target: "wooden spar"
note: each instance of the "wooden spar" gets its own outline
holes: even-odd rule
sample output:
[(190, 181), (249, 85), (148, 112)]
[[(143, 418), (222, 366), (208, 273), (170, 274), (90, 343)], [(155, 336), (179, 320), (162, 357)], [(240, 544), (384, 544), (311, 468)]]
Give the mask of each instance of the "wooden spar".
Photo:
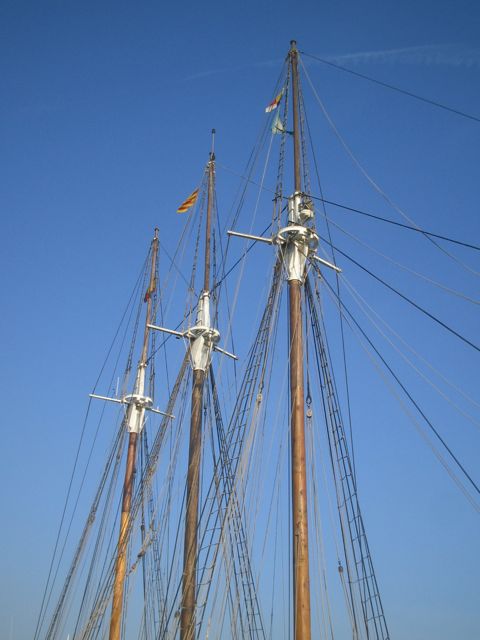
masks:
[[(304, 404), (303, 349), (302, 320), (302, 290), (303, 282), (299, 280), (289, 280), (290, 379), (291, 413), (292, 499), (293, 550), (294, 636), (294, 640), (311, 640), (310, 586), (309, 573), (306, 460)], [(298, 68), (298, 55), (295, 41), (291, 41), (289, 56), (292, 70), (293, 94), (294, 179), (295, 192), (301, 192), (299, 111)]]
[(195, 639), (197, 575), (197, 544), (199, 489), (201, 450), (203, 391), (205, 376), (204, 370), (194, 370), (193, 375), (189, 453), (189, 460), (187, 476), (187, 501), (185, 521), (184, 552), (184, 564), (182, 594), (181, 622), (180, 635), (181, 640), (191, 640)]
[[(127, 550), (130, 531), (130, 524), (131, 504), (135, 469), (138, 432), (130, 431), (123, 489), (122, 505), (115, 571), (113, 591), (113, 597), (109, 635), (109, 640), (120, 640), (124, 590), (127, 556)], [(154, 238), (152, 244), (151, 268), (150, 279), (146, 297), (147, 308), (143, 342), (142, 350), (137, 373), (136, 387), (147, 365), (149, 326), (152, 320), (152, 295), (156, 286), (156, 267), (158, 252), (158, 228), (155, 228)], [(143, 394), (143, 389), (136, 388), (135, 393)]]
[[(201, 455), (203, 395), (206, 370), (194, 367), (192, 388), (189, 457), (187, 477), (185, 527), (184, 544), (184, 556), (180, 634), (180, 640), (195, 640), (196, 615), (197, 571), (197, 563), (198, 543), (197, 539), (198, 525), (198, 510), (200, 486), (200, 471)], [(202, 294), (209, 294), (210, 282), (210, 256), (211, 216), (214, 194), (214, 182), (215, 158), (212, 141), (212, 149), (208, 166), (208, 189), (205, 246), (204, 286)], [(215, 129), (211, 134), (213, 139)]]

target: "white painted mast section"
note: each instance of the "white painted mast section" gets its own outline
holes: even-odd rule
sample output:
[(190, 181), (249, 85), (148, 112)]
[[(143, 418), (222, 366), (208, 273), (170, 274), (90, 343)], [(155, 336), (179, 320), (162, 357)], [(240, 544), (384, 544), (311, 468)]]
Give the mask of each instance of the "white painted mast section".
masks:
[[(183, 332), (173, 330), (163, 327), (157, 325), (149, 324), (149, 328), (155, 330), (169, 334), (174, 336), (178, 338), (190, 338), (194, 337), (195, 330), (197, 329), (197, 325), (194, 326)], [(216, 341), (217, 340), (213, 340), (212, 350), (223, 354), (235, 360), (239, 360), (237, 356), (226, 350), (217, 346)], [(212, 329), (209, 331), (214, 331), (220, 337), (219, 333), (216, 329)]]
[(314, 230), (303, 225), (305, 221), (314, 219), (314, 210), (304, 203), (303, 194), (296, 192), (288, 199), (288, 218), (289, 226), (280, 229), (275, 238), (275, 242), (281, 246), (285, 245), (285, 263), (288, 281), (297, 280), (303, 283), (306, 275), (305, 268), (307, 259), (311, 254), (315, 253), (318, 246), (319, 239)]
[(211, 361), (211, 352), (216, 351), (233, 359), (238, 360), (237, 356), (217, 346), (220, 339), (220, 335), (219, 331), (211, 326), (210, 303), (210, 292), (204, 291), (200, 294), (197, 309), (196, 324), (182, 332), (151, 324), (147, 325), (150, 329), (160, 331), (181, 338), (186, 338), (190, 340), (190, 352), (192, 369), (206, 371)]
[(88, 394), (92, 398), (127, 405), (127, 416), (126, 420), (127, 426), (129, 432), (141, 433), (145, 422), (145, 411), (151, 411), (151, 412), (169, 417), (173, 419), (176, 416), (164, 412), (154, 407), (152, 398), (144, 395), (145, 383), (145, 376), (146, 364), (140, 362), (137, 369), (137, 375), (134, 389), (134, 393), (125, 395), (123, 398), (114, 398), (97, 394)]
[(266, 237), (243, 233), (230, 230), (226, 233), (230, 236), (239, 237), (278, 246), (284, 250), (284, 264), (288, 281), (297, 280), (304, 283), (306, 274), (307, 261), (315, 260), (338, 273), (342, 271), (339, 267), (320, 257), (316, 254), (319, 243), (319, 237), (313, 226), (305, 226), (306, 222), (314, 220), (313, 206), (307, 195), (296, 191), (288, 200), (288, 225), (280, 229), (274, 237)]
[(210, 365), (212, 348), (219, 342), (220, 336), (219, 331), (211, 326), (210, 307), (210, 291), (203, 291), (200, 295), (198, 303), (197, 312), (196, 324), (187, 331), (185, 335), (191, 339), (190, 351), (192, 370), (197, 370), (206, 371)]
[(129, 395), (125, 396), (124, 400), (128, 404), (127, 413), (127, 427), (129, 432), (133, 432), (138, 434), (142, 431), (145, 421), (145, 410), (151, 408), (153, 404), (153, 399), (145, 395), (145, 381), (146, 363), (139, 362), (137, 370), (137, 374), (134, 393)]

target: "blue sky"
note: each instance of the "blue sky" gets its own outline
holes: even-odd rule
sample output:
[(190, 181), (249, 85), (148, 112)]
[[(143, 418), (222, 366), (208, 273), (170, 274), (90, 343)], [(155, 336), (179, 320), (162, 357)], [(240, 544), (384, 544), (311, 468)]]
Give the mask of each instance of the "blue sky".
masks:
[[(230, 211), (239, 179), (260, 128), (291, 38), (296, 38), (300, 49), (480, 117), (480, 10), (475, 2), (253, 2), (161, 3), (18, 2), (0, 5), (0, 110), (1, 160), (0, 203), (3, 231), (0, 274), (3, 299), (1, 379), (5, 394), (3, 410), (2, 527), (0, 636), (22, 639), (31, 638), (75, 445), (86, 402), (111, 334), (144, 256), (154, 225), (160, 225), (162, 243), (173, 248), (184, 224), (172, 213), (199, 181), (210, 145), (210, 128), (217, 128), (218, 192), (220, 210)], [(406, 421), (392, 417), (391, 406), (373, 377), (355, 390), (356, 413), (377, 426), (358, 448), (360, 481), (364, 489), (367, 520), (394, 638), (476, 639), (480, 630), (476, 592), (479, 522), (475, 513)], [(303, 57), (309, 73), (337, 127), (363, 166), (395, 203), (424, 228), (479, 244), (479, 124), (398, 95)], [(439, 368), (478, 400), (478, 357), (472, 351), (390, 299), (363, 276), (348, 273), (356, 287)], [(478, 279), (419, 240), (333, 210), (330, 215), (339, 224), (399, 260), (478, 300)], [(325, 195), (332, 200), (399, 219), (352, 165), (310, 95), (309, 115), (320, 138), (319, 159)], [(383, 264), (381, 273), (472, 340), (478, 332), (478, 306), (447, 297)], [(412, 377), (431, 414), (469, 469), (476, 471), (480, 441), (478, 429), (458, 417)], [(454, 254), (478, 271), (478, 254), (458, 249)], [(259, 214), (258, 232), (268, 224), (271, 210)], [(338, 233), (338, 244), (353, 250), (354, 243)], [(237, 328), (240, 337), (250, 330), (240, 315)], [(368, 263), (367, 251), (357, 247), (354, 253)], [(252, 259), (262, 261), (260, 247), (252, 252)]]

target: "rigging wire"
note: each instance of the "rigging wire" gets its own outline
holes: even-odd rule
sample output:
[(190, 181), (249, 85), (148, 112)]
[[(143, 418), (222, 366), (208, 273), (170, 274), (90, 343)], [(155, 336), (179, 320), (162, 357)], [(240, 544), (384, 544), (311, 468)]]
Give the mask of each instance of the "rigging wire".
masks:
[[(344, 234), (354, 240), (361, 245), (390, 263), (411, 274), (423, 280), (452, 295), (476, 305), (480, 305), (480, 301), (470, 297), (435, 280), (421, 273), (416, 271), (397, 261), (373, 247), (331, 220), (329, 220), (330, 224), (331, 224)], [(332, 242), (332, 239), (329, 233), (329, 241)]]
[[(153, 318), (156, 318), (157, 309), (159, 310), (160, 320), (163, 326), (165, 326), (165, 322), (164, 307), (162, 301), (162, 296), (159, 296), (156, 290), (155, 295), (157, 299), (156, 303), (154, 305)], [(169, 397), (171, 392), (170, 380), (170, 376), (168, 362), (167, 351), (168, 350), (164, 349), (164, 355), (165, 373), (167, 389)], [(156, 338), (154, 342), (152, 335), (152, 342), (151, 351), (152, 353), (156, 351)]]
[[(263, 191), (263, 180), (261, 185), (251, 178), (260, 158), (260, 154), (266, 143), (267, 138), (271, 128), (269, 119), (265, 119), (263, 127), (251, 151), (245, 168), (244, 175), (242, 173), (242, 178), (245, 184), (241, 190), (240, 187), (235, 198), (238, 202), (235, 211), (230, 213), (227, 217), (221, 233), (225, 233), (228, 228), (235, 229), (240, 214), (245, 202), (248, 185), (253, 184), (260, 187)], [(284, 86), (288, 71), (288, 66), (286, 60), (274, 86), (273, 95), (277, 95), (280, 86)], [(216, 168), (222, 167), (228, 170), (228, 168), (217, 160), (216, 163)], [(271, 194), (276, 195), (272, 189)], [(273, 135), (269, 138), (273, 140)]]
[[(258, 241), (256, 240), (252, 240), (250, 245), (246, 248), (243, 254), (234, 263), (228, 270), (222, 274), (222, 278), (212, 287), (212, 292), (216, 290), (224, 281), (230, 274), (242, 261), (245, 257), (253, 248)], [(266, 232), (272, 227), (272, 223), (269, 223), (267, 226), (260, 234), (261, 237), (264, 237)]]
[[(250, 634), (258, 632), (263, 640), (265, 640), (265, 632), (254, 579), (244, 521), (244, 512), (235, 482), (235, 473), (231, 466), (231, 461), (226, 447), (227, 441), (220, 410), (217, 388), (213, 375), (213, 371), (211, 368), (211, 389), (220, 448), (223, 480), (228, 495), (226, 512), (230, 545), (233, 546), (232, 537), (235, 541), (235, 551), (233, 555), (239, 566), (234, 566), (235, 571), (239, 571), (246, 613), (248, 629)], [(233, 537), (231, 529), (233, 527)]]
[(355, 295), (359, 298), (386, 328), (415, 356), (423, 362), (426, 366), (443, 380), (447, 385), (453, 389), (472, 405), (480, 409), (480, 404), (468, 394), (463, 391), (460, 387), (455, 384), (418, 352), (397, 332), (383, 319), (380, 316), (354, 288), (344, 275), (343, 280), (348, 289), (355, 291)]
[[(353, 603), (352, 584), (350, 577), (349, 558), (345, 556), (345, 563), (347, 564), (348, 580), (348, 587), (343, 574), (343, 565), (341, 559), (337, 528), (336, 529), (335, 523), (331, 493), (327, 479), (327, 473), (326, 464), (323, 453), (323, 447), (318, 447), (318, 459), (320, 460), (324, 490), (327, 498), (328, 510), (330, 525), (333, 533), (333, 537), (338, 565), (338, 571), (340, 575), (340, 579), (347, 610), (352, 628), (353, 640), (358, 640), (356, 616), (355, 615), (355, 608)], [(342, 544), (344, 544), (343, 535), (343, 529), (341, 532), (342, 540)], [(317, 425), (315, 431), (320, 431)], [(313, 418), (316, 426), (315, 414)]]
[[(316, 336), (314, 343), (317, 375), (321, 396), (323, 413), (327, 436), (329, 454), (334, 482), (342, 543), (344, 556), (348, 577), (348, 585), (347, 600), (350, 604), (352, 612), (352, 627), (353, 637), (357, 640), (359, 632), (363, 629), (359, 626), (361, 618), (358, 606), (362, 608), (362, 616), (365, 622), (365, 581), (359, 573), (361, 571), (364, 579), (367, 573), (365, 567), (365, 558), (361, 546), (359, 550), (352, 544), (350, 552), (347, 543), (347, 537), (360, 543), (361, 539), (358, 530), (360, 520), (348, 514), (347, 505), (353, 506), (351, 482), (353, 485), (353, 495), (356, 491), (356, 479), (353, 468), (353, 461), (348, 471), (340, 469), (335, 463), (335, 459), (343, 465), (349, 464), (348, 449), (346, 439), (335, 437), (335, 429), (342, 424), (340, 408), (336, 411), (330, 404), (338, 397), (335, 378), (330, 375), (327, 361), (331, 360), (317, 282), (315, 280), (314, 297), (310, 285), (310, 281), (307, 281), (307, 299)], [(334, 455), (337, 443), (341, 443), (343, 439), (346, 450), (345, 455)], [(352, 538), (352, 526), (357, 534)], [(321, 345), (323, 335), (325, 340), (325, 346)], [(318, 314), (315, 305), (315, 301), (318, 305)], [(337, 418), (338, 425), (334, 425)], [(337, 558), (340, 559), (337, 549)], [(319, 320), (321, 319), (321, 331)], [(357, 558), (360, 551), (360, 559)]]
[[(313, 424), (314, 420), (314, 414), (311, 404), (311, 397), (310, 402), (306, 400), (307, 407), (306, 416), (306, 425), (308, 465), (310, 469), (310, 483), (313, 506), (315, 527), (314, 527), (316, 547), (318, 558), (318, 577), (321, 605), (317, 601), (316, 614), (320, 624), (323, 623), (325, 639), (329, 635), (330, 640), (334, 640), (334, 634), (332, 620), (331, 604), (327, 581), (327, 564), (326, 560), (323, 524), (319, 500), (319, 494), (317, 483), (316, 453)], [(305, 323), (308, 328), (307, 316), (305, 313)], [(308, 344), (306, 344), (306, 353), (308, 354)], [(307, 372), (310, 366), (307, 365)]]
[[(427, 310), (402, 293), (397, 289), (375, 274), (346, 253), (337, 247), (335, 247), (339, 253), (366, 273), (414, 307), (456, 337), (475, 350), (480, 352), (480, 347), (475, 344)], [(325, 238), (321, 238), (325, 243), (329, 241)]]
[[(34, 640), (37, 640), (43, 624), (46, 612), (65, 547), (68, 534), (70, 530), (75, 510), (73, 511), (67, 531), (65, 540), (61, 554), (53, 580), (50, 586), (50, 592), (47, 600), (47, 593), (60, 540), (61, 533), (65, 519), (68, 506), (82, 446), (90, 413), (92, 399), (90, 398), (88, 402), (87, 408), (83, 423), (70, 477), (59, 526), (55, 543), (43, 596), (34, 634)], [(142, 276), (144, 279), (149, 257), (148, 253), (138, 275), (131, 294), (122, 314), (113, 337), (102, 364), (92, 391), (94, 393), (109, 359), (121, 329), (134, 298), (137, 294), (141, 284)], [(77, 505), (79, 496), (77, 496), (76, 503)], [(83, 485), (83, 480), (79, 491)], [(98, 433), (99, 424), (96, 432)], [(83, 477), (85, 480), (85, 471)], [(91, 452), (88, 459), (90, 460)]]
[[(407, 364), (441, 396), (453, 407), (466, 418), (476, 427), (480, 427), (480, 422), (460, 407), (447, 395), (427, 376), (414, 364), (386, 333), (373, 318), (371, 314), (374, 314), (381, 323), (394, 335), (416, 356), (423, 360), (431, 369), (440, 374), (437, 370), (430, 365), (430, 363), (423, 358), (395, 332), (389, 324), (384, 320), (380, 316), (367, 302), (348, 280), (343, 275), (343, 280), (352, 297), (364, 314), (382, 336), (395, 350)], [(459, 389), (451, 384), (449, 380), (441, 376), (444, 381), (457, 390)]]
[(478, 122), (480, 122), (480, 117), (475, 116), (433, 100), (423, 97), (417, 94), (382, 81), (362, 73), (356, 71), (320, 57), (301, 51), (300, 53), (303, 55), (327, 65), (381, 86), (423, 102), (435, 107), (445, 110), (459, 116)]
[(291, 81), (291, 67), (288, 65), (284, 86), (283, 112), (280, 116), (281, 109), (281, 105), (278, 114), (268, 119), (273, 122), (272, 127), (272, 133), (278, 132), (277, 125), (277, 118), (279, 118), (283, 128), (282, 133), (280, 137), (275, 194), (274, 193), (272, 212), (272, 226), (276, 220), (275, 228), (278, 232), (281, 226), (282, 201), (283, 197), (283, 181), (285, 169), (285, 160), (287, 123), (289, 108), (289, 97)]
[[(343, 316), (339, 311), (339, 319), (342, 349), (342, 355), (347, 409), (350, 443), (353, 473), (355, 477), (356, 470), (355, 465), (355, 453), (353, 433), (353, 425), (351, 409), (349, 381), (345, 343)], [(308, 119), (304, 107), (305, 118), (315, 170), (318, 185), (320, 191), (322, 208), (328, 235), (331, 244), (332, 242), (332, 235), (329, 222), (327, 215), (322, 184), (320, 177), (320, 173)], [(340, 296), (340, 281), (338, 272), (335, 272), (336, 286), (338, 296)], [(336, 257), (334, 247), (330, 244), (332, 251), (332, 261), (336, 266)]]
[(460, 479), (436, 446), (414, 416), (393, 386), (388, 380), (386, 375), (381, 369), (379, 364), (374, 359), (373, 354), (369, 352), (367, 346), (361, 341), (361, 333), (347, 319), (347, 323), (359, 342), (369, 359), (389, 391), (399, 404), (401, 408), (412, 423), (417, 432), (424, 441), (455, 484), (476, 511), (480, 514), (480, 506), (466, 488)]
[(321, 197), (310, 195), (311, 198), (342, 209), (351, 212), (392, 225), (439, 239), (468, 248), (473, 250), (480, 251), (480, 246), (446, 236), (435, 233), (416, 226), (409, 225), (373, 214), (368, 212), (333, 201), (325, 199), (321, 194)]
[[(347, 315), (357, 328), (384, 365), (413, 405), (417, 410), (433, 433), (444, 447), (454, 461), (477, 493), (480, 494), (480, 488), (445, 441), (402, 382), (398, 376), (384, 358), (342, 300), (337, 298), (338, 302)], [(323, 280), (329, 289), (336, 298), (335, 292), (328, 282)]]
[[(432, 232), (419, 227), (398, 222), (366, 211), (324, 198), (322, 195), (318, 196), (308, 194), (310, 198), (340, 208), (340, 209), (354, 213), (389, 224), (448, 242), (454, 244), (480, 252), (480, 246), (473, 244), (444, 235)], [(261, 186), (258, 182), (223, 164), (217, 162), (217, 167), (219, 166), (226, 171), (240, 178), (244, 181), (259, 187), (266, 192), (274, 195), (275, 191), (269, 187)], [(286, 196), (282, 197), (287, 200)]]
[[(255, 425), (262, 400), (262, 391), (265, 378), (269, 343), (272, 335), (272, 322), (275, 322), (277, 303), (280, 287), (280, 271), (281, 263), (277, 261), (274, 271), (268, 302), (262, 318), (255, 342), (250, 352), (235, 408), (226, 433), (226, 443), (229, 461), (231, 460), (232, 470), (229, 474), (234, 482), (232, 486), (232, 491), (239, 491), (250, 459), (249, 453), (252, 447), (255, 433)], [(235, 507), (235, 501), (228, 500), (227, 507), (227, 516)]]
[[(305, 286), (306, 296), (310, 312), (314, 337), (315, 355), (326, 424), (332, 468), (336, 481), (337, 497), (342, 535), (344, 535), (343, 527), (348, 532), (350, 540), (350, 550), (353, 556), (353, 568), (356, 578), (355, 583), (359, 590), (361, 609), (367, 637), (374, 631), (376, 639), (388, 640), (389, 636), (381, 599), (358, 498), (356, 480), (354, 476), (340, 410), (335, 379), (332, 372), (331, 358), (323, 319), (318, 296), (314, 297), (310, 279), (307, 279)], [(348, 569), (348, 561), (349, 553), (344, 541), (344, 551)], [(346, 523), (342, 525), (342, 513)], [(352, 605), (355, 600), (352, 594)]]
[[(175, 262), (175, 255), (173, 258), (168, 251), (159, 239), (159, 245), (162, 250), (165, 254), (169, 261), (172, 268), (176, 270), (178, 274), (187, 286), (188, 288), (190, 285), (187, 279)], [(177, 253), (176, 251), (175, 254)]]
[[(217, 289), (226, 277), (224, 271), (227, 257), (222, 238), (223, 234), (220, 231), (220, 220), (218, 210), (217, 194), (215, 190), (214, 195), (214, 205), (213, 209), (214, 217), (214, 238), (218, 236), (218, 244), (220, 248), (220, 266), (224, 277), (219, 282), (217, 273), (215, 275), (212, 290), (212, 297), (214, 297)], [(225, 292), (227, 317), (230, 318), (232, 317), (230, 296), (228, 290), (224, 286)], [(233, 373), (234, 381), (233, 387), (236, 394), (238, 384), (237, 375), (237, 362), (234, 361)], [(232, 349), (232, 353), (236, 352), (235, 343), (232, 325), (232, 329), (230, 333), (230, 342)], [(216, 305), (217, 323), (220, 304), (220, 294), (223, 289), (219, 289), (219, 294), (217, 298)]]
[[(421, 231), (421, 229), (387, 194), (370, 175), (357, 158), (344, 138), (339, 131), (313, 84), (303, 62), (301, 56), (299, 59), (312, 91), (328, 123), (335, 135), (354, 164), (372, 187), (397, 213)], [(428, 235), (423, 234), (426, 239), (454, 261), (470, 272), (478, 276), (480, 273), (476, 271), (467, 265), (440, 245)]]

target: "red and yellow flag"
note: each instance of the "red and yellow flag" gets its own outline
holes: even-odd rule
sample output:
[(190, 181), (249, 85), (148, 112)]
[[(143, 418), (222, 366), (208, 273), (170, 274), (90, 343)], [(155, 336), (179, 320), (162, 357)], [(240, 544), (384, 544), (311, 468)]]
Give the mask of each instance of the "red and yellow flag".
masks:
[(146, 292), (144, 298), (144, 302), (148, 302), (154, 292), (155, 292), (156, 288), (156, 282), (155, 280), (150, 288), (150, 285)]
[(198, 197), (199, 190), (198, 188), (193, 191), (193, 193), (177, 208), (177, 213), (184, 213), (188, 211), (196, 202)]
[(280, 92), (265, 109), (265, 112), (268, 113), (276, 109), (278, 106), (280, 102), (283, 95), (284, 89), (283, 87)]

